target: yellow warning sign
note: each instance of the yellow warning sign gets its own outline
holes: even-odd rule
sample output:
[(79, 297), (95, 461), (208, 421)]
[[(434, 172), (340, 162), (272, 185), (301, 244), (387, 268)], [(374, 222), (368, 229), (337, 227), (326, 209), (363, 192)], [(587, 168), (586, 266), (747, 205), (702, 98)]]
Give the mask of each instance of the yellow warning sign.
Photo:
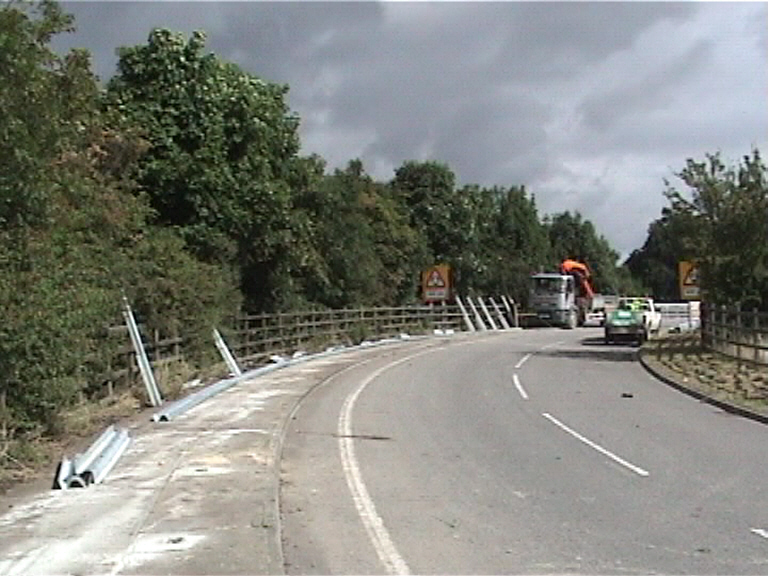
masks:
[(696, 300), (700, 299), (699, 269), (698, 264), (688, 261), (680, 261), (678, 264), (680, 295), (681, 299), (686, 300)]
[(422, 272), (422, 297), (425, 302), (436, 302), (449, 300), (451, 296), (450, 275), (450, 267), (446, 265), (436, 265)]

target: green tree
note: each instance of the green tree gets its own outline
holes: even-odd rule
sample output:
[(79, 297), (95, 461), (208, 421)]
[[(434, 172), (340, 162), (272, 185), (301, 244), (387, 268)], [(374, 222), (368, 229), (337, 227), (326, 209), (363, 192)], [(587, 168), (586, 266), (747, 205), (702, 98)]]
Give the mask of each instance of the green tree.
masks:
[(592, 273), (593, 286), (597, 292), (610, 293), (618, 293), (620, 284), (617, 268), (618, 254), (610, 245), (604, 236), (598, 234), (591, 221), (583, 219), (579, 212), (571, 213), (567, 211), (547, 218), (545, 223), (550, 241), (552, 258), (551, 265), (556, 266), (566, 258), (570, 258), (587, 264)]
[[(172, 239), (147, 225), (151, 208), (132, 182), (133, 167), (146, 146), (114, 115), (100, 110), (100, 92), (86, 51), (74, 51), (60, 58), (49, 47), (54, 35), (71, 29), (72, 21), (53, 1), (35, 4), (13, 3), (0, 7), (0, 96), (0, 131), (4, 162), (0, 164), (0, 456), (13, 449), (16, 439), (58, 432), (60, 412), (97, 389), (111, 353), (101, 335), (104, 326), (119, 321), (120, 292), (125, 289), (145, 315), (156, 309), (155, 319), (177, 309), (202, 317), (222, 316), (213, 294), (221, 300), (227, 297), (225, 280), (213, 271), (184, 260), (183, 253), (161, 267), (164, 275), (177, 275), (176, 293), (157, 301), (162, 275), (142, 266), (156, 264), (149, 247), (156, 246), (156, 253), (168, 256), (180, 252), (181, 238)], [(139, 299), (141, 289), (154, 295), (156, 306), (147, 298)], [(239, 301), (230, 295), (226, 306)], [(187, 294), (177, 292), (182, 283)]]
[(375, 181), (365, 173), (361, 160), (351, 160), (345, 170), (337, 170), (325, 177), (317, 187), (307, 189), (298, 197), (297, 206), (305, 211), (313, 225), (312, 242), (321, 256), (323, 266), (321, 272), (310, 277), (306, 284), (307, 299), (329, 307), (367, 305), (394, 305), (410, 300), (415, 296), (420, 270), (428, 260), (420, 252), (422, 238), (409, 226), (407, 212), (392, 195), (389, 188)]
[(425, 238), (431, 260), (430, 264), (447, 263), (453, 268), (456, 287), (460, 293), (468, 291), (473, 283), (473, 277), (482, 271), (478, 254), (477, 205), (483, 202), (477, 186), (467, 186), (457, 191), (455, 185), (455, 175), (446, 164), (432, 161), (422, 162), (408, 161), (395, 170), (395, 178), (390, 182), (394, 197), (408, 209), (412, 227)]
[(436, 262), (447, 261), (460, 254), (464, 244), (467, 232), (463, 218), (456, 218), (462, 213), (461, 198), (455, 191), (455, 175), (446, 164), (431, 161), (425, 162), (408, 161), (395, 170), (395, 176), (391, 183), (395, 194), (409, 210), (412, 226), (424, 234), (433, 258)]
[(481, 240), (488, 262), (486, 266), (488, 273), (487, 280), (481, 291), (490, 294), (504, 294), (512, 296), (516, 301), (525, 305), (528, 295), (528, 279), (530, 274), (547, 266), (549, 253), (549, 243), (546, 231), (540, 220), (534, 198), (528, 196), (525, 186), (520, 187), (500, 188), (496, 187), (485, 191), (485, 195), (494, 203), (478, 213), (478, 218), (491, 224), (482, 228), (485, 232)]
[(278, 278), (289, 266), (291, 251), (303, 226), (292, 219), (291, 178), (296, 178), (298, 145), (298, 118), (289, 111), (285, 101), (287, 86), (268, 83), (204, 51), (205, 35), (196, 31), (187, 42), (182, 35), (158, 28), (150, 33), (147, 44), (119, 49), (118, 73), (108, 84), (108, 106), (124, 115), (133, 124), (143, 127), (151, 148), (141, 161), (138, 180), (149, 195), (159, 223), (177, 227), (198, 256), (209, 262), (236, 263), (247, 300), (253, 309), (279, 306), (276, 288), (291, 288)]
[(49, 47), (52, 36), (72, 29), (72, 20), (53, 2), (44, 1), (37, 4), (11, 3), (0, 7), (0, 132), (0, 146), (4, 160), (0, 165), (0, 414), (2, 449), (16, 436), (55, 431), (57, 411), (75, 401), (85, 384), (84, 374), (99, 345), (91, 336), (115, 309), (109, 301), (114, 277), (104, 270), (129, 237), (139, 211), (130, 200), (123, 204), (119, 188), (101, 178), (99, 146), (103, 141), (97, 105), (98, 90), (85, 52), (75, 50), (61, 59)]
[(673, 301), (680, 298), (677, 275), (678, 262), (693, 257), (683, 249), (681, 232), (676, 225), (679, 221), (672, 216), (667, 207), (662, 212), (662, 217), (651, 223), (648, 229), (648, 235), (642, 247), (632, 252), (625, 263), (627, 268), (649, 293), (659, 300)]
[(26, 225), (39, 222), (45, 217), (46, 203), (46, 191), (43, 185), (48, 167), (61, 152), (60, 139), (63, 123), (60, 114), (63, 100), (58, 91), (63, 72), (63, 63), (48, 46), (53, 35), (72, 29), (72, 18), (64, 14), (55, 2), (43, 1), (38, 4), (7, 3), (0, 7), (0, 105), (0, 183), (0, 228), (7, 233), (12, 230), (16, 233)]
[(667, 183), (665, 194), (670, 203), (668, 215), (680, 233), (683, 254), (700, 263), (700, 281), (706, 298), (713, 303), (737, 303), (745, 307), (758, 307), (768, 310), (768, 185), (768, 173), (758, 150), (754, 149), (750, 155), (744, 157), (738, 167), (727, 166), (718, 154), (707, 155), (704, 161), (688, 160), (684, 169), (677, 175), (688, 189), (683, 193)]

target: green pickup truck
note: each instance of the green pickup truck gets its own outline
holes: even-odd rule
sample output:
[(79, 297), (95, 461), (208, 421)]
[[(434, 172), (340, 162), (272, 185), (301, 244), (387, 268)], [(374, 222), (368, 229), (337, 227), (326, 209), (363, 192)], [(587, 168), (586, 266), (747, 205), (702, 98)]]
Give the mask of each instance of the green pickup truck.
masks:
[(642, 345), (652, 334), (656, 334), (660, 330), (661, 315), (655, 308), (653, 300), (649, 298), (627, 297), (619, 300), (617, 308), (606, 317), (604, 328), (604, 338), (606, 344), (618, 341), (632, 341)]

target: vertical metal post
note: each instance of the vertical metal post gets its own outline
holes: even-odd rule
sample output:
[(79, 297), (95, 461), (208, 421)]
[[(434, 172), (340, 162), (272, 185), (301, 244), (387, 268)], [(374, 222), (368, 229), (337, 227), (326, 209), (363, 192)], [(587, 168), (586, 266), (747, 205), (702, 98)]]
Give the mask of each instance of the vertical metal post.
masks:
[(236, 376), (240, 376), (242, 372), (220, 333), (215, 327), (213, 330), (213, 335), (215, 344), (231, 373)]
[(693, 306), (692, 302), (688, 302), (687, 309), (687, 315), (688, 329), (689, 331), (693, 331), (694, 327), (693, 326)]
[(146, 388), (150, 401), (154, 407), (160, 406), (163, 401), (155, 380), (154, 375), (145, 350), (133, 313), (126, 297), (123, 295), (123, 313), (129, 332), (135, 352), (140, 372)]

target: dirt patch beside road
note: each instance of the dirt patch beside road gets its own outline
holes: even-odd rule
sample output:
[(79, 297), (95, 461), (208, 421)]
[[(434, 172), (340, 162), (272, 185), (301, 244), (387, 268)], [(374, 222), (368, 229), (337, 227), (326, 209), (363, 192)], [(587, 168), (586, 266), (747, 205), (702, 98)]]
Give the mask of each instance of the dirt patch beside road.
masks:
[(736, 411), (744, 411), (768, 422), (768, 366), (737, 360), (706, 349), (702, 346), (699, 334), (672, 334), (646, 343), (640, 352), (642, 362), (651, 371), (664, 380), (673, 385), (698, 397), (720, 404), (725, 408), (732, 407)]

